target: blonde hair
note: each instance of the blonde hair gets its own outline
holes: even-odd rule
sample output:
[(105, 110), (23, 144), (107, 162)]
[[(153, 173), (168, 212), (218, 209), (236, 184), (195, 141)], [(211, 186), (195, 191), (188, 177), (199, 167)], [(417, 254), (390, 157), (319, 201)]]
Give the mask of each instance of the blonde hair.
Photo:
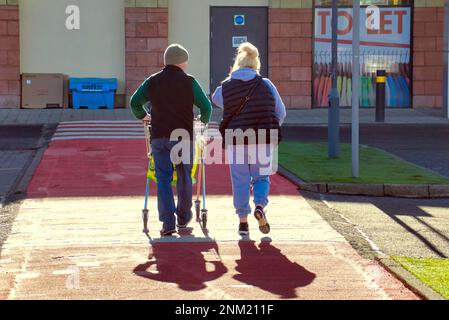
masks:
[(238, 47), (236, 55), (234, 64), (231, 70), (231, 73), (239, 69), (244, 68), (250, 68), (254, 70), (259, 74), (260, 73), (261, 65), (258, 48), (252, 44), (248, 42), (244, 42)]

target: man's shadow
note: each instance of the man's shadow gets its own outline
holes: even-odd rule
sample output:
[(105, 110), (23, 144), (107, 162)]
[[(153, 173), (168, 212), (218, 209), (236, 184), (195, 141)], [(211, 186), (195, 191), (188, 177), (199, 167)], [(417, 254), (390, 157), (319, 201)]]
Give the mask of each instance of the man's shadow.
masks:
[(180, 289), (187, 291), (197, 291), (207, 287), (206, 283), (221, 277), (228, 271), (221, 259), (217, 243), (212, 238), (197, 238), (188, 232), (182, 233), (180, 238), (169, 237), (152, 240), (150, 252), (147, 262), (136, 267), (132, 272), (141, 277), (161, 282), (176, 283)]
[(237, 261), (236, 271), (240, 273), (232, 277), (243, 283), (257, 287), (286, 299), (293, 298), (297, 298), (296, 289), (299, 287), (304, 287), (312, 283), (316, 275), (295, 262), (290, 261), (286, 256), (281, 253), (281, 250), (272, 245), (270, 241), (262, 241), (257, 248), (255, 241), (247, 241), (241, 240), (239, 244), (241, 255), (241, 259)]

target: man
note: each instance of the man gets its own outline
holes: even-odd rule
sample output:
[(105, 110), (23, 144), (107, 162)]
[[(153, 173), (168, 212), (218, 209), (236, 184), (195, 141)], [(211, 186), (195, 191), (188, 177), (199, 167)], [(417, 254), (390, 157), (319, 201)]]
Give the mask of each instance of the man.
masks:
[[(168, 47), (164, 54), (165, 66), (162, 71), (151, 76), (145, 80), (131, 98), (130, 103), (132, 111), (136, 118), (152, 124), (152, 148), (156, 171), (159, 219), (163, 224), (161, 236), (169, 236), (176, 232), (176, 216), (178, 229), (185, 229), (192, 218), (192, 182), (191, 175), (193, 158), (189, 163), (185, 161), (176, 165), (178, 202), (176, 207), (171, 184), (173, 180), (174, 169), (170, 156), (171, 150), (179, 142), (170, 140), (171, 133), (175, 130), (182, 129), (188, 132), (191, 140), (193, 140), (193, 122), (194, 118), (193, 105), (197, 106), (201, 113), (201, 121), (206, 124), (209, 122), (212, 110), (211, 103), (198, 83), (192, 76), (186, 74), (189, 55), (186, 49), (177, 43)], [(143, 107), (148, 102), (152, 105), (149, 116)], [(193, 148), (191, 143), (191, 155), (193, 152)]]

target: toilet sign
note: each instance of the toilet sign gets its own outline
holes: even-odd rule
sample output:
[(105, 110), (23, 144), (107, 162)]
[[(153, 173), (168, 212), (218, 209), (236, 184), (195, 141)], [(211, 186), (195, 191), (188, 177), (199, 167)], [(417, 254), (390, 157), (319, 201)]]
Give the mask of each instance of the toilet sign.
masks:
[(244, 26), (245, 24), (245, 15), (234, 15), (234, 25), (237, 26)]
[[(387, 48), (410, 48), (410, 40), (411, 20), (412, 10), (408, 7), (377, 7), (371, 6), (360, 10), (360, 44), (364, 47), (369, 47), (372, 52), (376, 50)], [(324, 44), (328, 47), (319, 49), (322, 50), (330, 49), (331, 43), (331, 8), (315, 8), (315, 43)], [(352, 41), (353, 13), (351, 8), (340, 8), (338, 14), (338, 42), (343, 46), (350, 46)]]

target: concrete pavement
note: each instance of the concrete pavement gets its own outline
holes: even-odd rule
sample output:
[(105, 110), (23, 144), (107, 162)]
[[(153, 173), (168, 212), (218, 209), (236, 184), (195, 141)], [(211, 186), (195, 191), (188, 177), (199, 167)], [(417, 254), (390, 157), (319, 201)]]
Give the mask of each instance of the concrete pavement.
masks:
[[(28, 191), (33, 197), (24, 201), (20, 208), (10, 236), (4, 244), (0, 259), (0, 298), (5, 299), (286, 299), (417, 299), (416, 295), (374, 261), (361, 257), (341, 235), (330, 227), (297, 191), (293, 185), (279, 176), (274, 176), (271, 200), (268, 210), (272, 231), (268, 237), (260, 234), (255, 221), (250, 221), (251, 238), (241, 239), (236, 233), (238, 221), (233, 211), (228, 170), (221, 166), (208, 166), (208, 202), (209, 216), (208, 231), (202, 230), (197, 223), (192, 223), (192, 229), (176, 237), (160, 238), (158, 232), (160, 225), (156, 216), (156, 198), (150, 197), (150, 231), (151, 241), (142, 234), (141, 215), (145, 177), (145, 154), (142, 139), (93, 139), (75, 140), (55, 141), (50, 144), (31, 183)], [(90, 194), (78, 195), (83, 186)], [(96, 170), (95, 174), (87, 169), (93, 165)], [(61, 169), (66, 169), (66, 175), (59, 174)]]
[[(396, 109), (390, 108), (385, 110), (385, 124), (449, 124), (449, 119), (443, 116), (443, 112), (441, 109), (429, 108), (401, 109)], [(319, 109), (303, 110), (287, 110), (287, 117), (285, 121), (285, 126), (312, 125), (327, 125), (328, 121), (328, 108), (317, 108)], [(359, 114), (359, 118), (360, 124), (377, 124), (375, 121), (375, 109), (371, 108), (367, 109), (361, 108)], [(348, 124), (352, 123), (352, 110), (349, 108), (340, 109), (340, 124)]]
[(99, 110), (92, 110), (60, 109), (0, 109), (0, 125), (18, 125), (57, 124), (61, 122), (68, 121), (106, 120), (136, 120), (129, 109)]
[[(96, 121), (100, 120), (117, 121), (136, 120), (129, 109), (99, 110), (50, 109), (37, 109), (33, 110), (25, 109), (0, 109), (0, 125), (39, 124), (56, 124), (61, 122), (74, 121)], [(427, 108), (418, 108), (414, 109), (386, 109), (386, 124), (449, 124), (449, 120), (443, 116), (443, 112), (441, 109)], [(317, 109), (288, 109), (285, 124), (287, 126), (318, 125), (326, 125), (328, 120), (328, 110), (325, 108)], [(360, 124), (375, 124), (375, 109), (365, 109), (361, 108), (360, 111)], [(340, 119), (342, 124), (347, 124), (351, 123), (351, 109), (341, 109), (340, 114)], [(218, 121), (221, 119), (222, 111), (218, 108), (214, 108), (212, 115), (212, 121)]]

